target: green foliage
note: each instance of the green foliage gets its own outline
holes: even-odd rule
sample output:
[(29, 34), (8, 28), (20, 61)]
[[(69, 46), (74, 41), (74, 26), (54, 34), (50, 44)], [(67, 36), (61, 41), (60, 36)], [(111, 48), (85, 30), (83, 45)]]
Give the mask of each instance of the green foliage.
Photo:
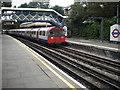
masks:
[[(103, 36), (104, 40), (108, 40), (109, 42), (110, 34), (110, 26), (116, 23), (117, 5), (118, 4), (119, 4), (119, 9), (120, 7), (120, 1), (119, 3), (109, 3), (105, 2), (107, 3), (87, 3), (89, 4), (85, 7), (84, 7), (81, 5), (80, 4), (74, 5), (71, 6), (72, 11), (70, 17), (69, 15), (69, 19), (66, 20), (66, 25), (67, 23), (68, 28), (70, 28), (72, 36), (75, 37), (81, 37), (87, 39), (100, 39), (101, 29), (101, 20), (99, 19), (93, 19), (94, 21), (94, 23), (82, 23), (87, 20), (89, 21), (88, 18), (91, 17), (103, 17), (104, 19), (104, 25)], [(119, 13), (119, 18), (120, 16), (120, 11)], [(120, 21), (120, 18), (119, 19)]]
[(22, 4), (21, 4), (19, 8), (28, 8), (28, 4), (26, 3)]
[(39, 4), (36, 2), (30, 2), (28, 5), (29, 8), (37, 8), (38, 7), (39, 9)]
[(2, 5), (2, 7), (12, 7), (12, 3), (10, 2), (3, 2)]
[[(72, 31), (72, 36), (75, 37), (81, 37), (87, 39), (95, 39), (100, 40), (101, 28), (101, 23), (100, 23), (96, 21), (95, 23), (91, 24), (84, 25), (80, 27), (73, 28), (71, 31)], [(103, 35), (103, 39), (109, 41), (110, 37), (110, 26), (114, 24), (116, 20), (115, 18), (105, 18), (104, 21), (104, 26)]]
[(104, 21), (104, 30), (103, 37), (104, 35), (104, 40), (109, 40), (110, 38), (110, 26), (116, 23), (116, 18), (105, 18)]
[(64, 15), (64, 13), (63, 8), (57, 5), (56, 5), (50, 9), (53, 9), (63, 15)]
[(70, 14), (71, 21), (77, 25), (79, 24), (83, 24), (81, 23), (86, 19), (87, 15), (86, 16), (87, 13), (85, 8), (81, 5), (73, 5), (71, 6), (72, 10), (71, 15)]
[[(89, 2), (91, 3), (88, 3), (87, 7), (88, 11), (89, 18), (90, 16), (95, 17), (99, 17), (110, 18), (116, 16), (116, 10), (118, 3), (119, 5), (119, 9), (120, 7), (120, 1), (119, 3), (117, 2), (112, 2), (114, 3), (108, 2), (103, 2), (105, 3), (101, 2), (95, 2), (97, 3), (93, 2)], [(119, 11), (119, 13), (120, 13), (120, 12)]]
[(84, 37), (86, 39), (99, 39), (100, 35), (100, 30), (101, 28), (99, 23), (94, 23), (90, 25), (87, 25), (86, 28), (85, 26), (83, 31), (81, 37)]
[(30, 2), (29, 4), (25, 3), (20, 5), (19, 8), (42, 8), (47, 9), (48, 8), (48, 4), (43, 5), (45, 4), (37, 2), (36, 2)]

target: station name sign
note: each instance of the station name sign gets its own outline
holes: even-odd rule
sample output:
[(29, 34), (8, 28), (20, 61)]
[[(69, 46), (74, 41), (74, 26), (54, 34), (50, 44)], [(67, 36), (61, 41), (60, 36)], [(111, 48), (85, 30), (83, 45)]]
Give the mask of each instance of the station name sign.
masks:
[(110, 41), (120, 41), (120, 25), (116, 24), (115, 24), (111, 26), (110, 29)]

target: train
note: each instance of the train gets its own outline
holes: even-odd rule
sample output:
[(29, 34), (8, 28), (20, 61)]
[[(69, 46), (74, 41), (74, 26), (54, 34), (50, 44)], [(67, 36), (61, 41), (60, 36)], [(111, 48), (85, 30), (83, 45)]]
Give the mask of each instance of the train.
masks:
[[(46, 43), (49, 44), (62, 44), (66, 43), (66, 35), (65, 37), (66, 32), (64, 28), (63, 27), (51, 26), (50, 24), (46, 23), (40, 23), (37, 25), (37, 27), (32, 27), (35, 26), (35, 22), (34, 24), (32, 23), (27, 23), (25, 24), (26, 23), (20, 25), (20, 26), (25, 28), (17, 29), (10, 29), (8, 32), (8, 34), (13, 35), (19, 36), (25, 38), (40, 42)], [(42, 27), (38, 27), (38, 25), (40, 26), (41, 25)], [(29, 28), (26, 28), (27, 25)], [(31, 26), (31, 27), (28, 26), (32, 25)], [(45, 25), (47, 24), (48, 26)], [(28, 25), (29, 24), (31, 25)]]

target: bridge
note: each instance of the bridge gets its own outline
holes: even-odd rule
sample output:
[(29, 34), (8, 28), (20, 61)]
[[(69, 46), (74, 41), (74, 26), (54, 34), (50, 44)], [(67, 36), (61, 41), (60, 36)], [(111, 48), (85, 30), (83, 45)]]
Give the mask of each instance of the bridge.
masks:
[(68, 17), (66, 16), (64, 16), (52, 9), (46, 9), (30, 8), (13, 8), (3, 7), (1, 8), (2, 14), (2, 23), (7, 22), (22, 22), (20, 23), (27, 22), (48, 22), (53, 25), (60, 26), (62, 26), (63, 28), (64, 24), (64, 19)]

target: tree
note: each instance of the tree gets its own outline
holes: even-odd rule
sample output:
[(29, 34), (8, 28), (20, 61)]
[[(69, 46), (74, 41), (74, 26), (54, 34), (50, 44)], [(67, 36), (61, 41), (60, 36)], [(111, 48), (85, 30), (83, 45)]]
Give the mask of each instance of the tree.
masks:
[(117, 5), (118, 3), (120, 7), (120, 1), (119, 3), (117, 2), (112, 2), (114, 3), (108, 2), (103, 2), (105, 3), (99, 2), (94, 3), (96, 2), (93, 3), (92, 1), (90, 4), (89, 2), (87, 6), (89, 18), (90, 17), (92, 16), (93, 17), (98, 17), (111, 18), (115, 16), (116, 16), (117, 11), (116, 13), (117, 9), (116, 11)]
[(56, 5), (50, 9), (53, 9), (63, 15), (64, 15), (64, 13), (63, 8), (57, 5)]
[(25, 4), (22, 4), (18, 7), (21, 8), (29, 8), (27, 3), (23, 3)]
[(81, 5), (73, 5), (71, 6), (72, 10), (70, 17), (74, 23), (78, 24), (82, 24), (85, 19), (87, 18), (87, 15), (86, 8), (85, 8)]
[(45, 4), (38, 2), (30, 2), (29, 4), (25, 3), (20, 5), (19, 9), (20, 8), (42, 8), (47, 9), (48, 8), (48, 4), (43, 5)]
[(37, 8), (38, 7), (38, 3), (36, 2), (30, 2), (28, 5), (29, 8)]
[[(82, 22), (89, 20), (87, 21), (91, 21), (87, 18), (92, 17), (103, 17), (104, 19), (104, 35), (102, 36), (106, 37), (103, 39), (109, 40), (109, 31), (111, 24), (114, 24), (116, 19), (115, 17), (117, 14), (117, 5), (119, 4), (119, 10), (120, 8), (120, 2), (118, 3), (112, 2), (113, 3), (109, 2), (100, 2), (94, 3), (96, 2), (90, 2), (92, 3), (88, 3), (84, 8), (82, 4), (76, 4), (71, 6), (71, 10), (72, 10), (71, 14), (67, 20), (66, 21), (67, 25), (70, 29), (72, 32), (72, 36), (79, 37), (84, 37), (88, 39), (99, 39), (100, 33), (100, 26), (101, 20), (95, 19), (94, 20), (94, 24), (93, 22), (89, 23), (90, 22), (82, 24), (84, 23)], [(120, 16), (120, 11), (119, 13), (119, 18)], [(112, 18), (114, 19), (111, 19)]]
[(71, 15), (69, 17), (66, 21), (67, 27), (70, 28), (71, 32), (73, 36), (81, 36), (81, 35), (83, 31), (84, 24), (83, 23), (86, 19), (88, 15), (87, 14), (87, 9), (85, 8), (81, 5), (72, 5), (71, 8), (72, 12), (71, 10)]
[(12, 7), (12, 6), (11, 2), (3, 2), (2, 5), (2, 7)]

